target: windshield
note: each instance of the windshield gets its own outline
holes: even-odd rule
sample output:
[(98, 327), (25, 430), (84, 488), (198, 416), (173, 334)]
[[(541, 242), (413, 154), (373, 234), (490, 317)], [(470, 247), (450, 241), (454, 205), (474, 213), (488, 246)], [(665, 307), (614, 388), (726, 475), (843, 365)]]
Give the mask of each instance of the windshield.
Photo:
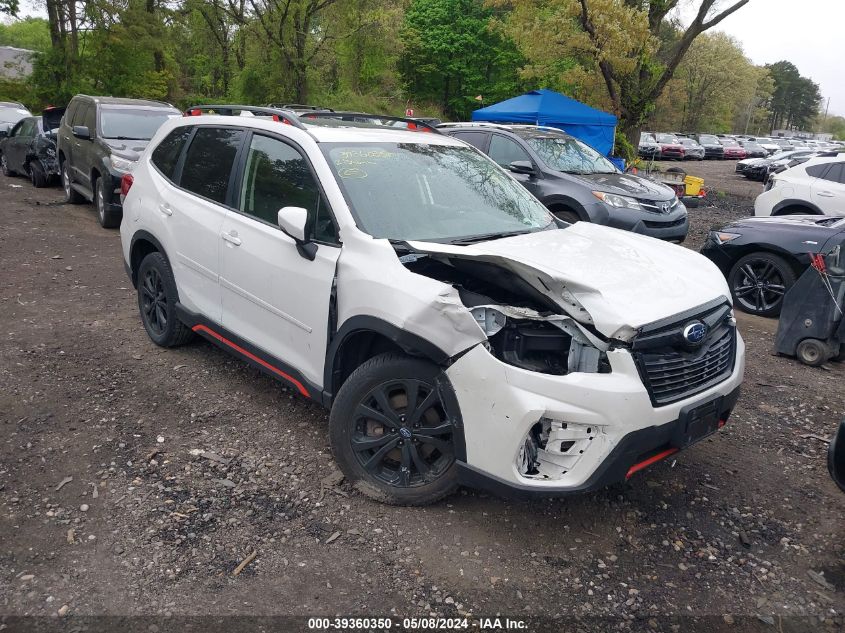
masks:
[(659, 134), (656, 139), (661, 143), (678, 144), (678, 139), (673, 136), (669, 134)]
[(680, 143), (685, 146), (694, 147), (698, 147), (699, 145), (697, 142), (691, 139), (687, 138), (682, 138), (684, 139), (680, 139)]
[(699, 143), (715, 144), (719, 144), (719, 139), (712, 135), (699, 135)]
[(641, 144), (650, 143), (656, 143), (655, 137), (650, 134), (646, 133), (642, 133), (640, 138), (640, 142)]
[(606, 158), (591, 147), (573, 137), (549, 135), (550, 136), (530, 136), (525, 138), (526, 141), (548, 167), (558, 171), (575, 174), (601, 174), (618, 173), (616, 167)]
[(100, 135), (106, 138), (134, 140), (150, 140), (161, 125), (170, 118), (180, 115), (172, 111), (156, 109), (111, 108), (103, 107), (100, 118)]
[(321, 143), (320, 146), (334, 173), (360, 229), (377, 238), (450, 242), (485, 236), (491, 238), (507, 234), (526, 233), (556, 226), (546, 208), (523, 187), (492, 162), (472, 148), (418, 143)]
[(29, 111), (23, 108), (4, 106), (0, 108), (0, 123), (7, 124), (15, 124), (23, 118), (32, 115)]

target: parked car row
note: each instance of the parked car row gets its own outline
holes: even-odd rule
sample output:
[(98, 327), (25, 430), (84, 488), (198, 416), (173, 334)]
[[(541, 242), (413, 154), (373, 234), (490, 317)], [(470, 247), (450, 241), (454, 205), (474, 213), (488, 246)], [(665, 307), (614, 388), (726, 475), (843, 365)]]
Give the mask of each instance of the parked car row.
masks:
[(638, 150), (639, 157), (660, 160), (685, 160), (728, 159), (743, 160), (751, 158), (766, 158), (780, 152), (801, 150), (812, 151), (821, 151), (843, 147), (838, 143), (809, 140), (726, 135), (702, 134), (661, 133), (642, 132)]

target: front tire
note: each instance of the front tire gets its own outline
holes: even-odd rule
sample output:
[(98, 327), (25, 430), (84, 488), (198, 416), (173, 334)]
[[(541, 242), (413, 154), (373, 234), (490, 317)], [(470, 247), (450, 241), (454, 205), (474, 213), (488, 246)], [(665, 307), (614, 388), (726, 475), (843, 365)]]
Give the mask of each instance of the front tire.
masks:
[(796, 282), (796, 275), (788, 262), (779, 256), (764, 252), (750, 253), (738, 260), (731, 270), (728, 280), (735, 306), (750, 314), (766, 317), (774, 317), (779, 315), (782, 307), (784, 295)]
[(72, 204), (80, 204), (85, 201), (82, 195), (77, 192), (73, 187), (71, 182), (67, 160), (62, 162), (61, 169), (61, 178), (65, 196), (65, 202)]
[(557, 218), (570, 224), (574, 224), (579, 222), (581, 220), (577, 213), (569, 209), (551, 209), (551, 211)]
[(122, 214), (110, 208), (105, 198), (105, 190), (103, 186), (103, 178), (101, 177), (95, 181), (94, 196), (94, 202), (97, 213), (98, 221), (103, 228), (116, 228), (120, 226), (121, 218)]
[(346, 477), (360, 492), (373, 499), (389, 504), (415, 506), (431, 504), (454, 492), (458, 485), (454, 442), (459, 431), (459, 412), (448, 410), (444, 400), (454, 401), (450, 386), (441, 368), (427, 361), (394, 353), (386, 353), (370, 359), (355, 370), (339, 390), (330, 414), (330, 444), (336, 461)]
[(148, 335), (155, 344), (164, 347), (174, 347), (184, 344), (193, 337), (193, 331), (179, 320), (176, 311), (179, 296), (170, 264), (161, 252), (147, 254), (139, 266), (137, 280), (138, 303), (141, 320)]

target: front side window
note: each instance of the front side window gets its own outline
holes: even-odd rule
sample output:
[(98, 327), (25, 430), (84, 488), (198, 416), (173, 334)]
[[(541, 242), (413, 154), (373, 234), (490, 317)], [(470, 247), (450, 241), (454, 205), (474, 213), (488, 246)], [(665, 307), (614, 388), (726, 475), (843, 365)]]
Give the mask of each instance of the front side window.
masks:
[(239, 148), (243, 140), (244, 134), (242, 130), (208, 127), (199, 127), (196, 132), (187, 151), (180, 180), (180, 186), (196, 194), (220, 204), (225, 204), (233, 165)]
[(540, 157), (546, 165), (555, 170), (572, 174), (617, 173), (615, 166), (605, 157), (591, 147), (572, 137), (556, 136), (538, 136), (526, 138), (527, 142)]
[(277, 227), (278, 210), (288, 206), (305, 208), (308, 212), (308, 235), (321, 242), (336, 242), (336, 234), (330, 212), (307, 162), (298, 150), (280, 140), (260, 135), (253, 135), (248, 152), (238, 206), (243, 213)]
[(485, 157), (469, 147), (418, 143), (319, 143), (333, 171), (360, 229), (375, 237), (399, 240), (427, 240), (441, 242), (452, 242), (487, 236), (531, 232), (554, 226), (553, 219), (547, 209), (522, 186)]
[(129, 140), (150, 140), (164, 122), (179, 114), (172, 111), (157, 109), (148, 109), (102, 106), (100, 116), (100, 134), (105, 138)]
[(516, 161), (526, 161), (531, 162), (530, 158), (526, 151), (513, 140), (494, 133), (490, 141), (489, 156), (498, 164), (505, 167)]
[(20, 136), (29, 138), (30, 137), (34, 137), (36, 133), (36, 120), (31, 118), (25, 120), (21, 122), (21, 127), (19, 133)]
[(169, 179), (173, 181), (175, 174), (175, 170), (184, 145), (190, 135), (192, 128), (185, 126), (176, 129), (169, 133), (159, 144), (152, 153), (151, 158), (152, 163)]

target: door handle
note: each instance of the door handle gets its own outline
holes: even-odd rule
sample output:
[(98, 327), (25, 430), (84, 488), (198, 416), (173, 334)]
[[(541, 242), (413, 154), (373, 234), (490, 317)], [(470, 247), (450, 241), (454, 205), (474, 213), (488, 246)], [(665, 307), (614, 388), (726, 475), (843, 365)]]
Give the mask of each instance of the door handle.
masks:
[(817, 194), (817, 195), (821, 197), (835, 197), (835, 194), (831, 192), (827, 191), (822, 191)]
[(241, 245), (242, 241), (238, 236), (237, 231), (232, 231), (228, 233), (222, 233), (221, 236), (224, 240), (236, 246)]
[(160, 212), (167, 216), (172, 216), (173, 212), (173, 211), (169, 204), (165, 203), (163, 203), (158, 206)]

